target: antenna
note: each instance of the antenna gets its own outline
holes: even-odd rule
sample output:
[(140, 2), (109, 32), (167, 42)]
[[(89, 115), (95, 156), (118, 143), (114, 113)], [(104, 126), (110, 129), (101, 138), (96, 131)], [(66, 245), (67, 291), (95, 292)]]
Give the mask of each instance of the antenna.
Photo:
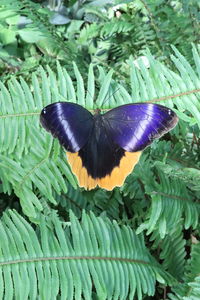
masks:
[[(105, 96), (105, 98), (102, 103), (102, 107), (116, 92), (120, 90), (120, 87), (118, 87), (113, 93), (106, 98)], [(99, 106), (98, 108), (95, 100), (94, 102), (94, 110), (99, 109)], [(87, 90), (87, 93), (91, 96), (92, 100), (93, 98), (89, 90)], [(106, 97), (108, 95), (110, 91), (109, 89), (106, 94)], [(96, 109), (95, 107), (96, 105)]]
[[(103, 101), (102, 105), (106, 103), (116, 92), (120, 90), (120, 87), (118, 87), (108, 98)], [(109, 94), (109, 91), (108, 92)]]

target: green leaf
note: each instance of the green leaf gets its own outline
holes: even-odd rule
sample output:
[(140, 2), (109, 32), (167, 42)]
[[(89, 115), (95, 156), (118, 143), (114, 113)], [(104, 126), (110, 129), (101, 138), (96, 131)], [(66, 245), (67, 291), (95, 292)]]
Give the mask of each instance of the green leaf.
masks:
[[(162, 279), (163, 284), (172, 284), (173, 278), (165, 272), (149, 253), (144, 244), (142, 236), (137, 236), (131, 228), (127, 226), (119, 226), (116, 222), (112, 222), (106, 218), (97, 217), (91, 213), (88, 215), (83, 213), (81, 222), (70, 211), (70, 223), (67, 225), (59, 221), (56, 215), (49, 217), (40, 216), (40, 221), (35, 231), (30, 224), (16, 212), (10, 210), (2, 216), (0, 227), (1, 238), (0, 247), (1, 258), (0, 265), (0, 274), (5, 288), (0, 290), (2, 297), (11, 297), (15, 294), (20, 299), (29, 298), (38, 295), (43, 295), (45, 299), (55, 299), (60, 294), (63, 299), (80, 299), (81, 295), (86, 299), (91, 299), (92, 291), (95, 290), (99, 299), (132, 299), (136, 296), (141, 300), (144, 293), (150, 296), (154, 296), (155, 290), (156, 278)], [(25, 285), (23, 289), (21, 287)]]
[(34, 28), (33, 28), (26, 26), (25, 28), (18, 30), (18, 33), (19, 35), (22, 39), (23, 40), (28, 43), (36, 43), (40, 41), (45, 38), (44, 32), (43, 34), (41, 31)]
[(10, 29), (2, 28), (0, 26), (0, 42), (1, 42), (5, 45), (10, 44), (16, 42), (16, 32)]

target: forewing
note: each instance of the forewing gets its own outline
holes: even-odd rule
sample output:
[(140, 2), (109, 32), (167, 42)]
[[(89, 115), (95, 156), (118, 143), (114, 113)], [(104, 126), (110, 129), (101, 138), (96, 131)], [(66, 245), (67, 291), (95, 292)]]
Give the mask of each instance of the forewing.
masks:
[(111, 110), (104, 114), (103, 118), (108, 130), (112, 137), (113, 141), (125, 150), (129, 152), (134, 152), (143, 150), (147, 146), (152, 143), (153, 140), (160, 137), (164, 134), (171, 130), (178, 122), (178, 118), (176, 114), (170, 109), (161, 105), (150, 103), (138, 103), (136, 104), (129, 104), (118, 107)]
[(93, 117), (91, 113), (81, 106), (77, 104), (73, 103), (65, 102), (58, 102), (49, 105), (44, 108), (43, 109), (40, 116), (40, 121), (42, 125), (47, 131), (51, 132), (52, 135), (59, 140), (60, 144), (63, 145), (66, 150), (72, 152), (76, 152), (80, 150), (87, 142), (91, 131), (94, 125)]

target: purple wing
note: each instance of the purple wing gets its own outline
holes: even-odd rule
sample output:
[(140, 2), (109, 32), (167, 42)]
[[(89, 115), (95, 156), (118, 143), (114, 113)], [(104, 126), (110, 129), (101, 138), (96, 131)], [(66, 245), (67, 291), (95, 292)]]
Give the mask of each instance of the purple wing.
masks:
[(42, 125), (46, 130), (51, 132), (51, 133), (56, 139), (57, 137), (62, 146), (63, 145), (66, 150), (72, 152), (78, 152), (87, 142), (94, 125), (94, 122), (92, 114), (80, 105), (74, 103), (64, 102), (58, 102), (49, 105), (44, 108), (43, 109), (40, 116), (40, 121)]
[(139, 103), (135, 104), (129, 104), (118, 107), (113, 109), (109, 111), (103, 115), (103, 119), (106, 127), (115, 143), (126, 151), (131, 152), (141, 151), (150, 144), (151, 144), (153, 140), (160, 137), (164, 134), (171, 130), (178, 122), (178, 118), (176, 114), (170, 109), (161, 105), (150, 103)]

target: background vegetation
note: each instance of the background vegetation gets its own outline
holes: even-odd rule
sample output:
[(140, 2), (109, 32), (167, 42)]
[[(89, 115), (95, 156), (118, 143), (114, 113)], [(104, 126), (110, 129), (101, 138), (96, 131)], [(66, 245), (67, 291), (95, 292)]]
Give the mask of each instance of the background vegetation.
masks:
[[(200, 300), (200, 245), (199, 241), (200, 191), (200, 72), (199, 37), (200, 4), (198, 0), (148, 0), (122, 1), (102, 0), (56, 1), (0, 0), (0, 70), (1, 74), (0, 91), (0, 243), (0, 299), (141, 299)], [(153, 101), (174, 109), (180, 118), (178, 126), (172, 131), (146, 149), (134, 171), (126, 180), (125, 185), (110, 192), (99, 189), (88, 192), (80, 189), (67, 163), (64, 151), (56, 141), (42, 129), (39, 123), (39, 115), (42, 108), (48, 104), (57, 101), (70, 101), (79, 103), (88, 109), (98, 108), (110, 108), (130, 102)]]

